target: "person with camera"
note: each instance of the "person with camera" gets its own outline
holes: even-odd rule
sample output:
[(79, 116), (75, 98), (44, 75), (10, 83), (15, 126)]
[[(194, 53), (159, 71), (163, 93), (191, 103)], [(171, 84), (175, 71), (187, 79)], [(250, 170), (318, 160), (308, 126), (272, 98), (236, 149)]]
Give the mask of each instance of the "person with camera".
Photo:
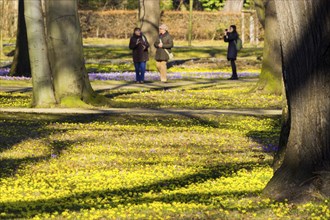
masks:
[(229, 31), (227, 28), (225, 31), (224, 41), (227, 42), (228, 42), (227, 59), (231, 62), (232, 74), (232, 76), (228, 79), (233, 80), (238, 80), (237, 70), (235, 60), (236, 62), (237, 57), (238, 49), (237, 51), (236, 43), (239, 37), (239, 36), (236, 30), (236, 26), (235, 25), (231, 25), (229, 28)]
[(146, 37), (142, 33), (140, 28), (135, 28), (134, 31), (133, 35), (130, 39), (129, 47), (132, 51), (133, 60), (136, 74), (136, 82), (139, 83), (144, 83), (145, 74), (146, 68), (146, 63), (149, 59), (148, 51), (149, 45), (149, 44)]
[(168, 28), (165, 24), (161, 24), (159, 28), (159, 38), (154, 44), (156, 50), (157, 48), (155, 57), (156, 63), (157, 68), (160, 73), (161, 82), (167, 82), (167, 62), (170, 58), (171, 54), (171, 49), (173, 46), (173, 39), (169, 33)]

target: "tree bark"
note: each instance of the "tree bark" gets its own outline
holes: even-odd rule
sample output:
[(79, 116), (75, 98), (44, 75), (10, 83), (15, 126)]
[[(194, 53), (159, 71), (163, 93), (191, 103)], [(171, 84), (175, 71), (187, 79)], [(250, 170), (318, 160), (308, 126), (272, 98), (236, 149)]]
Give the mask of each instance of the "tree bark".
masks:
[[(265, 35), (262, 67), (260, 77), (256, 88), (259, 91), (267, 93), (280, 94), (284, 94), (283, 80), (282, 73), (282, 65), (280, 45), (280, 37), (278, 33), (279, 29), (276, 8), (274, 0), (254, 0), (255, 7), (259, 21), (262, 25), (265, 31)], [(282, 128), (279, 143), (279, 148), (275, 155), (273, 164), (274, 172), (278, 169), (283, 161), (287, 142), (288, 133), (290, 129), (288, 110), (287, 108), (285, 95), (283, 101), (283, 107)]]
[[(77, 0), (50, 0), (45, 2), (46, 4), (46, 9), (47, 17), (46, 15), (48, 43), (50, 61), (55, 91), (56, 99), (61, 103), (65, 100), (70, 100), (70, 102), (75, 102), (79, 103), (81, 100), (85, 102), (91, 102), (94, 96), (93, 90), (91, 86), (85, 66), (83, 54), (83, 48), (79, 17), (78, 16)], [(76, 104), (72, 103), (68, 103), (70, 106)]]
[(243, 8), (243, 6), (244, 0), (227, 0), (224, 7), (223, 11), (227, 12), (240, 13)]
[(31, 76), (31, 71), (29, 54), (28, 50), (27, 33), (25, 20), (24, 13), (24, 0), (19, 0), (18, 15), (16, 44), (15, 53), (12, 65), (11, 66), (10, 75), (13, 76)]
[(3, 49), (3, 36), (4, 30), (3, 32), (4, 20), (4, 8), (5, 4), (4, 0), (1, 3), (1, 8), (0, 23), (0, 64), (1, 66), (2, 56), (3, 54), (4, 56)]
[(265, 31), (265, 35), (263, 55), (263, 59), (261, 72), (259, 81), (257, 86), (258, 90), (268, 93), (282, 94), (283, 90), (282, 75), (281, 57), (280, 44), (280, 37), (278, 33), (279, 28), (277, 19), (277, 15), (275, 5), (275, 0), (255, 0), (256, 9), (260, 23), (263, 25)]
[(33, 96), (33, 106), (40, 107), (48, 107), (56, 104), (52, 82), (51, 72), (49, 64), (47, 49), (47, 45), (45, 35), (45, 27), (42, 10), (41, 0), (25, 0), (26, 5), (25, 6), (24, 12), (27, 30), (28, 46), (32, 72)]
[(255, 9), (257, 13), (258, 19), (261, 24), (263, 27), (264, 28), (265, 28), (266, 12), (266, 10), (265, 5), (268, 0), (254, 0), (254, 3)]
[(330, 177), (329, 173), (330, 165), (330, 1), (326, 0), (312, 0), (289, 1), (275, 0), (277, 11), (281, 11), (278, 15), (282, 49), (284, 81), (287, 95), (290, 119), (290, 131), (284, 161), (265, 188), (264, 193), (270, 197), (279, 200), (287, 199), (295, 201), (299, 201), (314, 198), (315, 195), (330, 196)]
[[(160, 1), (158, 0), (140, 0), (139, 13), (139, 15), (141, 26), (142, 31), (146, 36), (151, 45), (158, 39), (159, 31), (158, 32), (160, 17)], [(150, 51), (151, 55), (153, 58), (157, 50), (152, 46), (150, 47)]]

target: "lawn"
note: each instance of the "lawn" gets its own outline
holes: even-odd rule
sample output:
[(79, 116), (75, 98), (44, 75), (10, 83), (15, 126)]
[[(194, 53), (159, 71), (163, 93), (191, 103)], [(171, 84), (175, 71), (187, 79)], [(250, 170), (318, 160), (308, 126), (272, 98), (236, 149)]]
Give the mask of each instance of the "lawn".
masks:
[[(109, 98), (109, 102), (101, 107), (130, 108), (170, 109), (182, 108), (187, 109), (281, 109), (282, 103), (282, 97), (278, 95), (260, 93), (254, 91), (258, 79), (248, 77), (236, 82), (230, 81), (219, 78), (213, 79), (193, 79), (173, 80), (166, 84), (162, 84), (158, 82), (150, 82), (143, 85), (137, 85), (131, 82), (119, 81), (92, 81), (92, 85), (98, 93)], [(32, 91), (27, 92), (13, 93), (0, 92), (0, 107), (29, 107), (32, 99)], [(0, 80), (0, 83), (4, 88), (18, 85), (23, 86), (31, 86), (31, 80), (14, 81)]]
[[(70, 114), (0, 113), (0, 219), (263, 219), (330, 219), (329, 200), (300, 204), (278, 203), (262, 196), (262, 191), (273, 174), (272, 159), (276, 150), (281, 127), (281, 116), (247, 116), (234, 114), (212, 115), (210, 109), (244, 110), (267, 109), (282, 109), (282, 96), (262, 93), (256, 90), (260, 68), (262, 49), (246, 46), (238, 60), (240, 81), (225, 80), (230, 76), (225, 54), (225, 44), (220, 42), (196, 42), (193, 48), (186, 47), (184, 42), (177, 42), (175, 50), (176, 60), (170, 63), (169, 83), (163, 84), (159, 82), (159, 75), (154, 72), (147, 72), (147, 84), (135, 84), (132, 69), (131, 59), (126, 40), (85, 39), (85, 56), (92, 85), (96, 92), (108, 98), (108, 102), (96, 108), (129, 108), (158, 109), (171, 114), (99, 114), (94, 115)], [(30, 107), (32, 95), (31, 88), (31, 79), (0, 77), (0, 108), (23, 108)], [(203, 114), (168, 111), (172, 109), (204, 110)], [(5, 49), (10, 52), (10, 45)]]
[(253, 218), (262, 219), (294, 218), (298, 219), (316, 216), (325, 219), (329, 218), (328, 202), (300, 205), (292, 205), (284, 203), (277, 203), (261, 197), (262, 190), (272, 176), (271, 161), (277, 142), (280, 126), (280, 117), (265, 117), (194, 115), (172, 115), (164, 116), (152, 115), (80, 116), (74, 115), (58, 116), (40, 115), (2, 114), (0, 118), (1, 129), (0, 134), (1, 139), (0, 162), (2, 169), (0, 179), (0, 218), (69, 219), (249, 219)]
[[(134, 115), (130, 114), (102, 115), (58, 115), (3, 113), (0, 117), (0, 167), (0, 219), (24, 219), (28, 218), (43, 219), (235, 219), (330, 219), (329, 201), (293, 205), (286, 203), (277, 203), (261, 196), (262, 191), (272, 175), (272, 157), (277, 148), (281, 124), (281, 116), (260, 116), (193, 114), (170, 114), (164, 115), (150, 114)], [(195, 79), (172, 82), (164, 85), (156, 82), (140, 85), (119, 81), (92, 81), (93, 87), (109, 98), (112, 107), (144, 108), (185, 108), (189, 109), (224, 108), (246, 109), (253, 108), (280, 108), (281, 97), (255, 93), (253, 89), (257, 81), (253, 78), (247, 78), (234, 82), (220, 79)], [(29, 106), (31, 92), (20, 92), (9, 93), (1, 92), (0, 107), (16, 106), (20, 107)], [(30, 86), (30, 80), (19, 81), (20, 86)], [(6, 81), (6, 86), (14, 86), (16, 81)]]
[[(175, 55), (175, 59), (169, 63), (169, 72), (176, 72), (181, 71), (188, 72), (229, 71), (230, 66), (226, 59), (226, 53), (227, 45), (221, 41), (198, 41), (194, 42), (192, 47), (188, 47), (186, 41), (176, 41), (173, 51)], [(127, 71), (133, 71), (134, 69), (131, 56), (131, 52), (128, 48), (129, 39), (84, 39), (84, 54), (86, 62), (86, 66), (89, 72), (111, 72), (118, 71), (122, 72)], [(249, 45), (245, 45), (244, 49), (239, 53), (238, 64), (239, 71), (259, 71), (261, 66), (262, 48)], [(4, 54), (8, 54), (14, 50), (14, 41), (6, 39), (5, 41)], [(13, 58), (10, 56), (2, 56), (0, 63), (0, 67), (4, 65), (9, 65)], [(155, 67), (154, 63), (150, 61), (148, 69), (155, 71)]]

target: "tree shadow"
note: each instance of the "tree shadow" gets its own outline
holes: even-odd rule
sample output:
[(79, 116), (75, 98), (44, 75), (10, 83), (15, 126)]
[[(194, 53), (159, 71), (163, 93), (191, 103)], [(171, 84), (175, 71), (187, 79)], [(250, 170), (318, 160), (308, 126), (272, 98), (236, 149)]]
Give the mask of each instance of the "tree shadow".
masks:
[(43, 213), (50, 213), (68, 211), (79, 211), (82, 209), (101, 209), (102, 205), (106, 205), (116, 209), (119, 205), (140, 204), (147, 204), (155, 202), (161, 202), (170, 204), (174, 202), (185, 203), (195, 202), (205, 204), (209, 204), (211, 199), (217, 196), (256, 196), (260, 194), (260, 191), (238, 191), (209, 194), (194, 193), (186, 194), (179, 193), (153, 198), (144, 197), (143, 194), (148, 192), (159, 193), (164, 190), (173, 190), (188, 187), (193, 184), (201, 184), (207, 181), (217, 179), (221, 177), (230, 177), (242, 169), (251, 170), (257, 166), (269, 166), (265, 163), (261, 164), (249, 163), (240, 163), (236, 164), (232, 163), (228, 163), (215, 166), (206, 167), (196, 173), (175, 178), (162, 180), (146, 185), (142, 185), (134, 187), (125, 187), (117, 189), (95, 191), (76, 193), (65, 197), (30, 201), (4, 202), (0, 204), (0, 211), (5, 212), (12, 218), (28, 218)]
[(220, 80), (216, 80), (210, 79), (202, 81), (204, 82), (193, 80), (195, 79), (188, 79), (184, 81), (188, 81), (192, 82), (186, 85), (171, 85), (170, 83), (166, 84), (160, 84), (160, 85), (148, 83), (148, 82), (142, 85), (139, 84), (139, 87), (136, 87), (135, 90), (129, 91), (119, 91), (119, 90), (119, 89), (136, 84), (134, 82), (130, 82), (118, 85), (119, 86), (112, 87), (108, 89), (99, 89), (95, 91), (98, 93), (104, 93), (109, 91), (118, 90), (118, 91), (110, 94), (106, 94), (105, 97), (110, 99), (123, 95), (127, 95), (131, 94), (140, 93), (142, 88), (145, 91), (165, 91), (175, 89), (180, 89), (185, 90), (186, 87), (189, 87), (197, 85), (199, 87), (195, 88), (188, 88), (192, 90), (200, 88), (208, 88), (214, 86), (215, 83), (219, 81)]
[(167, 68), (169, 69), (175, 66), (185, 64), (183, 63), (194, 61), (198, 61), (201, 59), (199, 58), (193, 58), (191, 59), (184, 59), (172, 60), (167, 63)]
[[(52, 120), (45, 119), (36, 117), (31, 117), (26, 120), (27, 114), (16, 114), (11, 118), (6, 118), (6, 115), (10, 114), (5, 114), (1, 116), (0, 117), (0, 127), (3, 129), (0, 129), (0, 153), (8, 151), (16, 145), (21, 143), (30, 139), (39, 139), (46, 138), (59, 133), (66, 132), (66, 129), (56, 130), (47, 128), (47, 123), (57, 121), (56, 119)], [(50, 152), (43, 156), (29, 156), (21, 157), (17, 155), (18, 158), (14, 158), (0, 159), (0, 165), (1, 169), (0, 174), (0, 179), (3, 178), (13, 176), (20, 167), (33, 163), (50, 160), (51, 158), (60, 156), (63, 152), (75, 143), (83, 140), (79, 140), (69, 141), (50, 141), (48, 144), (48, 151)], [(67, 121), (72, 120), (72, 116), (64, 116), (60, 121)]]
[(51, 134), (51, 131), (47, 130), (48, 129), (43, 129), (43, 125), (38, 122), (29, 122), (28, 124), (23, 121), (19, 121), (7, 119), (1, 120), (1, 116), (0, 118), (0, 153), (11, 148), (13, 146), (25, 140), (44, 137)]
[[(281, 124), (281, 116), (272, 116), (271, 118), (275, 119), (272, 124), (270, 129), (261, 131), (259, 130), (251, 131), (246, 134), (246, 136), (250, 139), (251, 139), (258, 144), (258, 146), (254, 146), (260, 148), (263, 152), (268, 153), (275, 154), (278, 150), (278, 142), (280, 134)], [(263, 116), (259, 116), (259, 118), (264, 118)]]

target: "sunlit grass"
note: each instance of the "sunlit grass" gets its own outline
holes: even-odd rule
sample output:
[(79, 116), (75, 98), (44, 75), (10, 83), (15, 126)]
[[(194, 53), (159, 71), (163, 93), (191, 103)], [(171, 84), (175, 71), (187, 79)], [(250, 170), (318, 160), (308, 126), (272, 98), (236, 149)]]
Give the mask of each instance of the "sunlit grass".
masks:
[[(175, 55), (175, 60), (178, 61), (173, 63), (169, 69), (170, 72), (185, 71), (226, 71), (230, 66), (226, 60), (227, 44), (222, 41), (194, 41), (192, 47), (187, 47), (187, 42), (183, 41), (175, 41), (175, 47), (173, 51)], [(86, 66), (89, 72), (133, 71), (134, 67), (132, 63), (132, 56), (128, 46), (129, 39), (108, 39), (98, 38), (96, 39), (84, 39), (84, 55), (86, 62)], [(238, 70), (245, 71), (249, 70), (258, 71), (260, 68), (262, 53), (262, 47), (258, 47), (247, 45), (245, 45), (244, 49), (239, 52)], [(15, 41), (7, 39), (3, 42), (7, 44), (4, 48), (4, 54), (6, 55), (14, 50), (15, 46)], [(2, 56), (0, 62), (0, 66), (7, 64), (14, 58), (12, 56)], [(191, 59), (198, 60), (199, 64), (191, 63)]]
[[(258, 117), (231, 115), (197, 115), (193, 114), (151, 115), (70, 115), (8, 114), (2, 113), (0, 117), (0, 219), (147, 219), (330, 219), (329, 201), (294, 205), (285, 203), (278, 203), (262, 197), (261, 192), (273, 174), (271, 165), (274, 152), (277, 148), (281, 124), (281, 117)], [(109, 98), (109, 107), (138, 108), (237, 109), (255, 109), (280, 108), (282, 97), (255, 92), (256, 79), (246, 79), (234, 82), (221, 79), (192, 79), (178, 86), (179, 81), (174, 81), (168, 84), (153, 83), (136, 86), (130, 82), (114, 81), (92, 81), (94, 89), (103, 89), (101, 93)], [(18, 92), (10, 93), (0, 92), (0, 107), (30, 107), (32, 92)], [(93, 59), (102, 59), (103, 52), (105, 59), (128, 59), (127, 51), (120, 48), (97, 50), (93, 48), (87, 51)], [(198, 55), (207, 57), (208, 50), (218, 50), (221, 57), (224, 49), (222, 44), (217, 48), (205, 48), (201, 50), (188, 50), (184, 48), (178, 50), (177, 56), (182, 58)], [(31, 87), (31, 80), (14, 81), (0, 80), (0, 87)], [(189, 72), (189, 66), (198, 71), (223, 68), (213, 63), (207, 66), (199, 65), (176, 66)], [(130, 68), (129, 63), (124, 62), (100, 68), (109, 68), (103, 70)], [(260, 51), (252, 49), (244, 55), (249, 62), (259, 55)], [(89, 43), (107, 44), (108, 40), (90, 39)], [(123, 40), (115, 43), (124, 46), (127, 42)], [(115, 89), (106, 89), (114, 85)], [(97, 68), (91, 64), (89, 68)]]
[(323, 203), (292, 206), (284, 203), (277, 203), (261, 197), (261, 191), (272, 176), (270, 165), (273, 153), (265, 153), (263, 146), (276, 143), (280, 127), (280, 118), (234, 116), (188, 115), (182, 116), (178, 115), (164, 116), (151, 115), (139, 116), (130, 115), (114, 116), (55, 116), (8, 114), (0, 116), (0, 125), (7, 128), (0, 130), (2, 145), (0, 149), (1, 178), (0, 183), (0, 218), (28, 218), (43, 219), (47, 218), (68, 219), (196, 219), (229, 219), (302, 218), (313, 216), (326, 219), (330, 216), (327, 200)]
[[(256, 84), (255, 80), (251, 80), (232, 82), (225, 80), (212, 80), (192, 79), (185, 84), (180, 84), (180, 81), (173, 81), (172, 84), (163, 85), (157, 84), (152, 84), (139, 87), (135, 87), (129, 82), (108, 81), (108, 82), (95, 81), (91, 82), (95, 89), (100, 88), (104, 89), (113, 87), (115, 89), (107, 89), (101, 94), (109, 98), (109, 103), (106, 107), (135, 108), (162, 108), (166, 109), (171, 108), (200, 109), (280, 109), (282, 105), (282, 97), (278, 95), (258, 93), (253, 90)], [(9, 94), (2, 92), (0, 95), (0, 107), (27, 107), (31, 102), (32, 95), (31, 92)], [(10, 86), (9, 81), (6, 86)], [(16, 82), (11, 82), (13, 86)], [(26, 81), (26, 85), (30, 84)], [(130, 85), (132, 87), (125, 88)]]

